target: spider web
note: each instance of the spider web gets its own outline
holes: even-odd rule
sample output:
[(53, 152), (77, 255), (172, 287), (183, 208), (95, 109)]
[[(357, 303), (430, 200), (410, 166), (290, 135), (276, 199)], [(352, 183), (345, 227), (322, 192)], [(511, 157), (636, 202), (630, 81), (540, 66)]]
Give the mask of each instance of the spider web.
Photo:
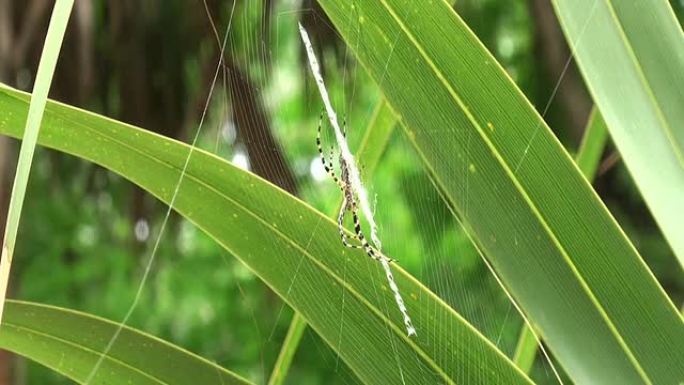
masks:
[[(399, 259), (403, 267), (412, 268), (416, 276), (462, 314), (503, 351), (511, 356), (518, 333), (523, 322), (513, 303), (490, 273), (480, 254), (461, 225), (430, 184), (414, 151), (397, 132), (393, 137), (378, 168), (377, 176), (365, 176), (372, 190), (380, 233), (390, 256)], [(268, 67), (256, 56), (246, 59), (246, 67), (257, 68), (254, 78), (262, 79), (261, 85), (266, 91), (264, 97), (267, 105), (273, 106), (273, 121), (281, 120), (279, 111), (287, 112), (288, 99), (306, 100), (306, 112), (289, 122), (283, 118), (282, 127), (273, 127), (287, 153), (290, 142), (301, 146), (299, 136), (303, 134), (305, 146), (308, 138), (310, 151), (308, 162), (303, 161), (300, 153), (288, 154), (298, 176), (307, 176), (313, 183), (304, 182), (300, 196), (313, 203), (324, 212), (335, 213), (341, 194), (331, 181), (326, 179), (315, 150), (314, 141), (317, 113), (324, 106), (311, 91), (313, 81), (307, 78), (306, 69), (302, 60), (293, 60), (294, 52), (301, 52), (293, 35), (297, 20), (310, 11), (318, 26), (335, 33), (330, 25), (312, 9), (302, 9), (295, 5), (278, 10), (276, 27), (277, 47), (289, 46), (290, 52), (275, 52), (272, 79), (267, 73), (258, 71)], [(343, 55), (327, 56), (328, 69), (326, 82), (331, 82), (333, 104), (349, 121), (349, 139), (354, 147), (358, 147), (363, 129), (373, 113), (373, 101), (380, 100), (377, 91), (364, 89), (360, 90), (358, 84), (368, 84), (368, 78), (345, 47)], [(334, 362), (336, 371), (340, 366), (340, 358), (313, 334), (305, 343), (313, 343), (326, 362)], [(274, 86), (280, 76), (297, 78), (298, 88), (294, 93), (292, 89), (279, 91)], [(397, 176), (415, 181), (404, 185), (417, 187), (400, 190), (395, 183), (379, 183), (384, 173), (385, 178)], [(301, 271), (292, 281), (292, 285), (308, 286), (307, 281), (316, 279), (311, 272)], [(390, 317), (398, 317), (391, 304), (385, 303), (383, 311)], [(258, 45), (248, 39), (242, 42), (248, 50), (258, 51)], [(549, 368), (544, 374), (550, 384), (559, 381)], [(327, 143), (339, 143), (339, 138), (328, 130)], [(475, 284), (464, 277), (471, 279), (476, 275), (480, 282)], [(340, 320), (340, 328), (344, 328), (344, 315)], [(391, 207), (384, 205), (385, 200), (393, 202)], [(330, 52), (318, 52), (325, 58)], [(468, 178), (468, 170), (463, 170), (463, 176)], [(346, 294), (342, 290), (342, 306)], [(375, 282), (376, 287), (382, 286), (383, 282)], [(379, 268), (371, 263), (370, 269)], [(269, 334), (274, 335), (277, 325)], [(360, 91), (371, 95), (358, 95)]]
[[(246, 2), (239, 5), (235, 15), (231, 12), (230, 24), (235, 17), (236, 28), (231, 34), (228, 26), (228, 57), (235, 61), (235, 68), (228, 68), (220, 62), (192, 145), (212, 151), (229, 159), (238, 166), (257, 172), (256, 148), (274, 145), (240, 124), (251, 118), (260, 129), (273, 131), (287, 159), (285, 164), (271, 163), (261, 167), (261, 175), (276, 182), (288, 179), (288, 173), (295, 173), (297, 181), (305, 179), (297, 188), (302, 190), (300, 195), (326, 212), (336, 212), (329, 206), (339, 201), (340, 193), (330, 181), (322, 178), (314, 144), (315, 120), (322, 105), (313, 94), (302, 61), (291, 60), (300, 51), (296, 37), (296, 22), (305, 12), (314, 13), (314, 9), (302, 9), (297, 3), (281, 5), (277, 12), (275, 52), (264, 44), (273, 34), (255, 21), (263, 11), (264, 4)], [(373, 192), (379, 230), (390, 256), (397, 259), (450, 305), (462, 314), (502, 350), (510, 355), (522, 322), (515, 308), (486, 267), (468, 235), (430, 184), (414, 151), (397, 132), (388, 147), (375, 176), (366, 176)], [(367, 100), (380, 100), (376, 90), (359, 89), (359, 77), (367, 84), (368, 78), (345, 47), (341, 63), (335, 63), (340, 57), (327, 57), (333, 103), (348, 117), (350, 141), (358, 146), (365, 123), (370, 120), (373, 109)], [(259, 373), (251, 376), (258, 383), (265, 382), (272, 359), (267, 359), (279, 345), (278, 334), (282, 336), (285, 304), (281, 305), (271, 329), (255, 318), (255, 310), (245, 303), (260, 346), (258, 354)], [(333, 382), (356, 382), (334, 351), (310, 331), (303, 343), (313, 345), (325, 363), (333, 367), (333, 373), (343, 372)], [(246, 118), (239, 122), (231, 98), (261, 99), (267, 116), (265, 121), (254, 105), (244, 106)], [(146, 289), (147, 275), (152, 268), (170, 211), (166, 212), (138, 291)], [(300, 271), (291, 284), (313, 291), (314, 271)], [(243, 81), (253, 83), (248, 91), (238, 87), (228, 72), (242, 70)], [(398, 176), (409, 181), (403, 191), (396, 184), (376, 182), (383, 177)], [(288, 116), (287, 103), (304, 103), (308, 108), (293, 117)], [(215, 133), (202, 132), (205, 112), (209, 114)], [(334, 31), (321, 15), (314, 14), (315, 23), (321, 28)], [(219, 44), (221, 40), (220, 28), (210, 15), (208, 19)], [(388, 317), (398, 317), (390, 302), (381, 307)], [(125, 324), (138, 303), (138, 294), (121, 324)], [(293, 152), (289, 148), (304, 144), (310, 151)], [(218, 356), (212, 358), (230, 369), (232, 364)], [(229, 256), (221, 255), (226, 267), (235, 266)], [(248, 301), (245, 291), (240, 286), (238, 296)], [(397, 370), (401, 371), (401, 362), (396, 354)], [(372, 284), (379, 289), (384, 283), (379, 281)], [(547, 373), (550, 383), (554, 382), (552, 373)], [(328, 143), (340, 142), (331, 138), (328, 133)], [(343, 307), (345, 292), (341, 291), (341, 303)], [(377, 244), (377, 236), (372, 225), (371, 230)], [(380, 268), (371, 262), (368, 269)], [(343, 312), (339, 327), (344, 328)], [(468, 178), (468, 170), (463, 170), (463, 177)], [(340, 339), (337, 348), (346, 342)], [(116, 343), (116, 334), (110, 343)], [(370, 219), (367, 209), (365, 219)]]
[[(340, 43), (334, 29), (317, 9), (292, 1), (275, 2), (244, 1), (212, 13), (205, 2), (196, 12), (208, 12), (207, 23), (216, 39), (212, 42), (230, 63), (219, 60), (209, 89), (201, 90), (209, 95), (204, 109), (194, 123), (192, 146), (212, 152), (239, 166), (256, 173), (305, 200), (324, 213), (335, 216), (342, 194), (322, 169), (315, 144), (318, 117), (323, 105), (317, 95), (304, 60), (296, 24), (304, 18), (316, 29), (315, 39), (327, 36), (336, 44), (316, 46), (334, 108), (349, 121), (347, 132), (351, 153), (358, 150), (365, 128), (382, 96), (346, 46)], [(398, 129), (393, 134), (375, 171), (364, 175), (364, 165), (360, 164), (362, 176), (367, 187), (384, 252), (416, 277), (472, 324), (504, 353), (511, 357), (524, 321), (464, 229), (431, 183), (414, 150)], [(194, 351), (260, 384), (267, 381), (293, 312), (244, 266), (184, 220), (177, 230), (167, 229), (167, 222), (176, 215), (172, 210), (175, 193), (170, 208), (157, 219), (156, 234), (146, 241), (149, 249), (137, 290), (120, 324), (145, 328), (145, 315), (136, 315), (140, 309), (153, 310), (154, 287), (149, 282), (158, 282), (166, 274), (191, 277), (167, 261), (177, 252), (189, 259), (193, 253), (210, 256), (198, 263), (227, 271), (236, 286), (210, 307), (225, 310), (229, 304), (235, 306), (241, 326), (226, 325), (220, 317), (207, 317), (204, 327), (220, 331), (224, 341), (232, 341), (235, 351), (196, 345)], [(290, 373), (292, 384), (310, 378), (325, 384), (359, 383), (335, 351), (348, 342), (342, 338), (345, 325), (345, 290), (341, 288), (335, 299), (341, 306), (339, 341), (332, 347), (307, 328)], [(291, 280), (291, 291), (315, 293), (316, 272), (302, 269)], [(389, 320), (401, 317), (394, 303), (387, 302), (380, 292), (386, 281), (372, 281), (380, 309)], [(546, 357), (539, 360), (539, 372), (532, 377), (539, 383), (558, 383)], [(370, 259), (364, 262), (369, 272), (367, 279), (375, 280), (380, 264)], [(168, 338), (184, 347), (192, 342), (187, 331)], [(200, 306), (185, 307), (182, 295), (170, 302), (179, 309), (202, 312)], [(328, 126), (323, 135), (323, 143), (337, 143)], [(254, 341), (252, 349), (236, 347), (235, 341)], [(388, 352), (396, 362), (398, 371), (402, 370), (401, 358), (393, 352)], [(264, 9), (273, 5), (273, 20), (266, 20)], [(163, 322), (182, 324), (193, 320), (167, 319)], [(96, 376), (100, 363), (93, 368), (86, 383)], [(458, 178), (469, 178), (470, 171), (464, 168)], [(117, 343), (118, 331), (110, 341), (107, 350)], [(417, 319), (434, 316), (430, 314), (410, 314)], [(315, 225), (311, 230), (311, 238), (320, 236)], [(388, 332), (387, 338), (394, 344), (401, 343)], [(425, 383), (432, 381), (431, 374), (425, 373)], [(182, 180), (175, 186), (168, 186), (177, 192)], [(203, 328), (193, 328), (194, 333), (202, 333)], [(216, 290), (225, 290), (226, 286), (217, 285)]]

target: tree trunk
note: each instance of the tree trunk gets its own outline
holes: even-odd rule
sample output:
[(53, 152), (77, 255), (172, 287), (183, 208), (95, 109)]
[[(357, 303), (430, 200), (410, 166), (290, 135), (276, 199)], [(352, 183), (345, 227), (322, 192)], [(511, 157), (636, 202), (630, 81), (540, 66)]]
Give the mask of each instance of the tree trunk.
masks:
[[(553, 102), (552, 98), (556, 98), (561, 108), (573, 140), (578, 143), (581, 138), (584, 129), (592, 106), (591, 100), (576, 66), (573, 61), (569, 61), (571, 53), (549, 0), (531, 0), (530, 7), (534, 22), (535, 31), (537, 56), (546, 68), (547, 75), (551, 85), (558, 88), (554, 96), (553, 89), (546, 100)], [(546, 103), (540, 108), (546, 108)]]
[(294, 195), (298, 194), (295, 177), (288, 165), (282, 150), (270, 127), (267, 114), (264, 110), (259, 91), (241, 70), (233, 63), (229, 63), (228, 75), (233, 115), (238, 133), (238, 137), (246, 146), (252, 171)]
[[(0, 0), (0, 81), (4, 83), (9, 82), (11, 70), (10, 64), (11, 56), (11, 48), (13, 39), (12, 0)], [(9, 163), (11, 163), (11, 144), (8, 138), (4, 137), (0, 137), (0, 234), (4, 234), (5, 225), (7, 216), (8, 197), (9, 197), (13, 177)], [(12, 368), (14, 360), (14, 356), (10, 353), (0, 349), (0, 385), (8, 385), (12, 384)]]

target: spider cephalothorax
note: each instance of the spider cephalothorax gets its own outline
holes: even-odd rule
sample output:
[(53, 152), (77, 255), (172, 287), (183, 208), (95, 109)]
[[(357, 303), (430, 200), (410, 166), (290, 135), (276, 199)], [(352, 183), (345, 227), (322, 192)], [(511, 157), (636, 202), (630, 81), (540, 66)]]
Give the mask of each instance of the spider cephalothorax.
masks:
[[(351, 248), (363, 249), (369, 257), (379, 261), (385, 258), (391, 262), (393, 260), (379, 254), (368, 242), (362, 231), (358, 211), (358, 206), (356, 198), (349, 175), (349, 167), (346, 161), (340, 153), (339, 157), (340, 177), (335, 174), (333, 162), (333, 148), (331, 147), (329, 158), (326, 160), (321, 142), (321, 132), (324, 114), (322, 112), (320, 116), (316, 140), (321, 160), (325, 170), (340, 188), (343, 194), (343, 201), (338, 216), (338, 227), (341, 239), (344, 245)], [(354, 237), (362, 244), (358, 245), (354, 245), (348, 242), (343, 223), (345, 215), (347, 211), (351, 211), (354, 224)], [(346, 118), (342, 126), (342, 134), (346, 138)]]

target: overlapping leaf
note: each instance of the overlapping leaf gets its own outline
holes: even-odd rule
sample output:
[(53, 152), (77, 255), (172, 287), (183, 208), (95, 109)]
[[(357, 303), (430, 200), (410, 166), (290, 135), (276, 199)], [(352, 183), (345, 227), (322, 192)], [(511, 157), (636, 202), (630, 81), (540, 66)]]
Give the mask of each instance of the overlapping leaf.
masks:
[[(32, 303), (11, 301), (7, 305), (6, 317), (0, 330), (0, 347), (28, 357), (80, 383), (86, 380), (118, 326), (113, 322), (75, 311)], [(199, 383), (204, 384), (246, 385), (251, 384), (239, 376), (193, 354), (144, 333), (125, 327), (92, 379), (91, 384), (136, 384), (140, 385), (181, 384)]]
[[(341, 244), (335, 223), (310, 207), (267, 182), (203, 151), (194, 150), (179, 188), (175, 209), (206, 232), (248, 266), (305, 319), (310, 326), (333, 348), (365, 384), (431, 383), (505, 384), (530, 384), (529, 379), (479, 333), (418, 282), (398, 268), (394, 268), (397, 283), (402, 291), (418, 332), (417, 338), (406, 337), (402, 321), (380, 266), (360, 251), (351, 251)], [(190, 148), (184, 144), (102, 117), (50, 101), (46, 109), (39, 143), (90, 160), (124, 176), (166, 202), (170, 201)], [(27, 106), (27, 95), (3, 86), (0, 90), (0, 133), (19, 137)]]
[(374, 79), (378, 82), (387, 100), (401, 117), (406, 132), (447, 201), (461, 217), (508, 288), (541, 332), (555, 355), (575, 382), (610, 384), (676, 383), (684, 377), (684, 326), (680, 316), (630, 243), (548, 127), (498, 64), (445, 1), (416, 2), (411, 0), (360, 0), (352, 2), (320, 0), (324, 9)]
[(553, 0), (554, 5), (569, 42), (573, 45), (577, 61), (590, 91), (606, 122), (612, 138), (653, 215), (680, 262), (684, 267), (684, 237), (681, 232), (684, 227), (684, 200), (681, 195), (684, 189), (684, 35), (667, 0), (636, 1), (590, 0)]

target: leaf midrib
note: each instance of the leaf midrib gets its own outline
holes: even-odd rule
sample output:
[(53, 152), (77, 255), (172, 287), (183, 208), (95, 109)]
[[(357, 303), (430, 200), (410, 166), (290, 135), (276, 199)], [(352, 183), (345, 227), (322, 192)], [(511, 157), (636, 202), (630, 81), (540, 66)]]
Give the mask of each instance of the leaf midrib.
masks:
[[(134, 372), (136, 372), (160, 384), (169, 385), (172, 383), (166, 382), (155, 376), (147, 373), (139, 368), (119, 359), (115, 358), (110, 355), (104, 355), (96, 350), (85, 346), (74, 341), (72, 341), (43, 332), (33, 328), (19, 325), (9, 321), (3, 321), (3, 326), (6, 327), (11, 328), (30, 333), (60, 342), (96, 356), (100, 356), (110, 361)], [(43, 364), (69, 377), (66, 371), (59, 370), (56, 366), (45, 363)]]
[[(186, 170), (185, 176), (212, 191), (217, 195), (232, 203), (240, 209), (257, 220), (284, 240), (292, 245), (323, 271), (351, 293), (375, 315), (380, 321), (389, 326), (394, 333), (403, 340), (431, 366), (437, 372), (450, 384), (456, 385), (447, 373), (421, 348), (401, 331), (398, 326), (393, 323), (348, 283), (339, 277), (326, 266), (294, 241), (261, 217), (238, 202), (229, 197), (212, 185), (207, 183), (195, 176), (192, 171)], [(128, 144), (68, 117), (57, 111), (48, 111), (80, 127), (93, 132), (140, 155), (176, 171), (182, 171), (179, 167), (166, 161), (147, 154)], [(319, 213), (305, 202), (299, 200), (295, 197), (292, 197), (309, 210), (319, 215), (320, 219), (326, 220), (330, 223), (334, 224), (330, 218)], [(233, 251), (230, 247), (210, 232), (205, 231), (214, 240), (234, 255), (242, 255)], [(220, 161), (226, 162), (216, 156), (196, 147), (193, 151), (203, 155), (213, 157)], [(152, 132), (146, 132), (146, 134), (175, 142), (180, 145), (186, 145), (173, 139), (167, 138)], [(204, 226), (187, 217), (186, 219), (204, 231)], [(421, 284), (417, 286), (433, 296), (435, 295)], [(488, 341), (478, 330), (477, 334), (487, 343)], [(250, 176), (257, 178), (261, 181), (268, 182), (252, 174)], [(159, 195), (150, 191), (151, 194), (163, 200)], [(261, 280), (276, 291), (266, 280)], [(470, 327), (470, 323), (462, 322)], [(271, 186), (280, 190), (276, 185)], [(404, 272), (403, 276), (407, 276)], [(289, 303), (284, 297), (285, 301)]]
[(635, 70), (649, 100), (655, 110), (656, 116), (663, 126), (666, 135), (669, 140), (670, 144), (681, 167), (684, 168), (684, 155), (679, 147), (677, 142), (673, 135), (672, 127), (666, 118), (651, 86), (645, 74), (644, 70), (626, 33), (615, 11), (612, 0), (604, 0), (612, 20), (623, 43), (630, 59), (633, 63)]
[[(467, 117), (502, 168), (506, 172), (534, 215), (538, 218), (539, 222), (546, 231), (550, 239), (557, 247), (564, 260), (575, 276), (589, 298), (594, 304), (618, 343), (639, 374), (648, 384), (652, 383), (630, 349), (620, 335), (604, 308), (597, 300), (594, 294), (585, 281), (550, 227), (517, 178), (492, 142), (484, 133), (481, 127), (472, 114), (464, 105), (459, 95), (452, 87), (444, 75), (435, 65), (423, 48), (407, 28), (402, 20), (385, 0), (379, 0), (407, 37), (414, 45), (433, 72), (451, 95), (453, 99)], [(441, 1), (450, 7), (446, 0)], [(438, 176), (439, 183), (444, 185)]]

